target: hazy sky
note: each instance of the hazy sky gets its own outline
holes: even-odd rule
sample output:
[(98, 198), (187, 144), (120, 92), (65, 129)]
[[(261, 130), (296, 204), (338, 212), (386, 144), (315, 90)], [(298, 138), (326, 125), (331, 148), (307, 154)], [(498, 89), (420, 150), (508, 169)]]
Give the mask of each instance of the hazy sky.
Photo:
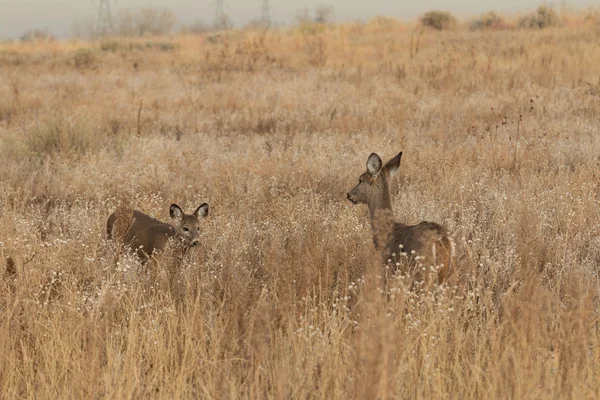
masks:
[[(336, 20), (344, 21), (361, 19), (365, 20), (378, 14), (399, 18), (410, 19), (432, 8), (450, 10), (458, 16), (472, 16), (491, 9), (505, 13), (520, 12), (532, 9), (544, 2), (540, 0), (419, 0), (415, 1), (365, 0), (270, 0), (272, 20), (284, 24), (292, 22), (298, 11), (307, 8), (312, 9), (319, 5), (328, 5), (334, 9)], [(74, 22), (88, 20), (96, 16), (99, 0), (0, 0), (0, 38), (12, 38), (20, 36), (24, 31), (33, 28), (47, 28), (53, 33), (59, 36), (69, 35)], [(111, 7), (113, 11), (126, 8), (159, 7), (170, 7), (183, 22), (189, 23), (196, 19), (209, 23), (213, 20), (215, 9), (213, 0), (111, 0)], [(252, 19), (260, 16), (260, 9), (263, 0), (225, 0), (225, 13), (231, 17), (236, 26), (240, 26)], [(559, 0), (547, 2), (574, 8), (580, 8), (598, 3), (598, 0)]]

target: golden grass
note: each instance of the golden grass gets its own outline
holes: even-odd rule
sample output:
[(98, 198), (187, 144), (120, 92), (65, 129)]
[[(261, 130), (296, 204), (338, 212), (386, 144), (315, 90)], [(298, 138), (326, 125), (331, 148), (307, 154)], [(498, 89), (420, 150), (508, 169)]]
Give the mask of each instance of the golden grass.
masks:
[[(5, 265), (0, 272), (0, 386), (6, 398), (597, 398), (600, 394), (599, 268), (600, 264), (600, 144), (599, 27), (591, 22), (540, 31), (452, 32), (413, 34), (413, 27), (378, 18), (370, 23), (300, 28), (267, 33), (233, 32), (211, 37), (120, 39), (100, 43), (0, 44), (0, 257)], [(381, 275), (391, 273), (377, 263), (366, 208), (350, 205), (345, 198), (373, 150), (387, 158), (401, 150), (405, 153), (393, 197), (397, 219), (408, 223), (429, 220), (445, 224), (453, 234), (460, 254), (460, 271), (454, 282), (431, 293), (411, 293), (402, 277), (382, 283)], [(106, 218), (119, 206), (134, 207), (167, 221), (169, 203), (176, 202), (188, 209), (206, 201), (211, 207), (200, 246), (181, 260), (169, 251), (144, 268), (104, 239)]]

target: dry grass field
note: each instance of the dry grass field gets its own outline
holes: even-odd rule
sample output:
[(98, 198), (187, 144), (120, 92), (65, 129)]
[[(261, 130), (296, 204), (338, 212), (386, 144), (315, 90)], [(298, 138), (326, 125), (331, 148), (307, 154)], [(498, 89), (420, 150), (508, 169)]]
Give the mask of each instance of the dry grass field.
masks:
[[(412, 26), (381, 18), (363, 24), (307, 26), (271, 32), (232, 31), (218, 35), (106, 40), (96, 42), (0, 43), (0, 388), (3, 398), (274, 398), (371, 399), (402, 398), (600, 398), (600, 24), (589, 21), (543, 30), (452, 31), (416, 33)], [(410, 224), (425, 220), (443, 223), (455, 237), (460, 265), (451, 282), (426, 293), (411, 291), (405, 278), (381, 279), (392, 271), (382, 266), (374, 249), (367, 209), (345, 200), (373, 151), (388, 159), (401, 150), (405, 153), (392, 194), (397, 219)], [(202, 225), (202, 244), (182, 257), (172, 249), (144, 267), (106, 239), (106, 217), (118, 207), (134, 207), (167, 222), (171, 202), (190, 212), (205, 201), (212, 211)]]

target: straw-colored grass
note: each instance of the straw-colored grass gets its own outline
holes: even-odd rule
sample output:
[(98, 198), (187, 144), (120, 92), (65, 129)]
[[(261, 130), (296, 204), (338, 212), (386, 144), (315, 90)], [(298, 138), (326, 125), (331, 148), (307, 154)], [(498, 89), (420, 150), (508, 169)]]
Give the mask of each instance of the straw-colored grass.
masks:
[[(236, 31), (213, 36), (108, 40), (94, 43), (72, 42), (0, 44), (0, 361), (0, 387), (5, 398), (579, 398), (597, 398), (600, 394), (599, 270), (600, 266), (600, 30), (594, 20), (541, 30), (420, 32), (415, 26), (380, 18), (365, 24), (314, 26), (264, 33)], [(349, 204), (344, 195), (354, 185), (371, 151), (387, 158), (403, 150), (402, 167), (392, 193), (397, 219), (410, 224), (429, 219), (445, 225), (454, 234), (461, 267), (451, 283), (430, 293), (411, 292), (404, 278), (382, 280), (392, 272), (378, 264), (366, 208)], [(167, 221), (169, 204), (175, 202), (189, 210), (206, 200), (212, 209), (203, 226), (202, 243), (182, 260), (169, 250), (144, 267), (105, 239), (105, 220), (118, 206), (135, 208)]]

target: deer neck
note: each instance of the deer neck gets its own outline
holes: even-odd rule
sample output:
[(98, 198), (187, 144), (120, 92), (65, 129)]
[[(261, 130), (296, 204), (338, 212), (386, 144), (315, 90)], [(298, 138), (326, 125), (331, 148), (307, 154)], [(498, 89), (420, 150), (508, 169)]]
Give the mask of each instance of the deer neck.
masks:
[(395, 220), (394, 212), (392, 208), (391, 197), (387, 182), (383, 182), (383, 187), (379, 188), (381, 190), (376, 190), (369, 199), (368, 204), (369, 211), (374, 237), (374, 241), (377, 247), (381, 244), (387, 243), (387, 240), (392, 231)]
[(368, 205), (370, 217), (372, 225), (375, 225), (383, 216), (387, 219), (394, 219), (394, 215), (390, 200), (386, 198), (383, 202), (371, 201)]

